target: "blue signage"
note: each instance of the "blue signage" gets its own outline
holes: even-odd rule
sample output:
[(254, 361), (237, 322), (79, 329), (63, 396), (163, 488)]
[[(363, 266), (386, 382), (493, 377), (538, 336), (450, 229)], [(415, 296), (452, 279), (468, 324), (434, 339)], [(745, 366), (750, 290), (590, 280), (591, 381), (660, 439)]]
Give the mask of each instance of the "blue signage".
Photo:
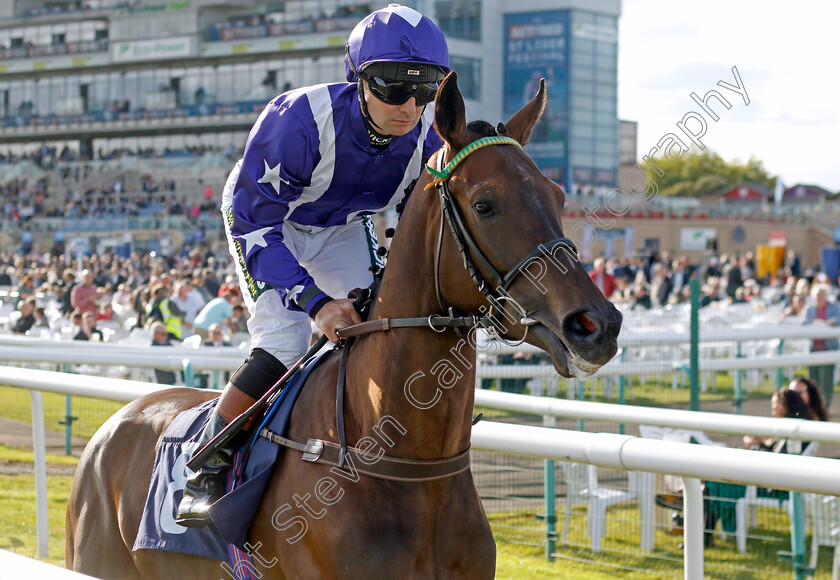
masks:
[(542, 120), (534, 129), (529, 152), (543, 172), (550, 178), (562, 185), (568, 181), (565, 171), (567, 166), (568, 142), (570, 20), (570, 11), (551, 11), (547, 12), (509, 14), (505, 16), (504, 75), (504, 112), (508, 118), (517, 111), (537, 93), (541, 77), (545, 79), (548, 96), (548, 101)]

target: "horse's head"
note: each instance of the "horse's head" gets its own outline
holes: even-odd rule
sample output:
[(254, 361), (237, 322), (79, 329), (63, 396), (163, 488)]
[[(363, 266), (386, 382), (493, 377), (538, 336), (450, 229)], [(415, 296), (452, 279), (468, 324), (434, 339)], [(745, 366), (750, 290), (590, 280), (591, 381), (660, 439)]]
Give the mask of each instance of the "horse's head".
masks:
[[(436, 155), (458, 166), (443, 181), (454, 209), (448, 221), (456, 233), (445, 231), (439, 262), (441, 305), (456, 307), (474, 314), (495, 313), (504, 336), (522, 338), (549, 353), (558, 372), (565, 377), (581, 377), (590, 375), (615, 355), (622, 316), (593, 283), (579, 260), (573, 242), (564, 237), (561, 220), (566, 196), (558, 185), (543, 175), (530, 157), (520, 148), (528, 142), (546, 104), (545, 85), (542, 81), (537, 95), (497, 131), (484, 122), (466, 124), (464, 102), (457, 85), (457, 76), (453, 72), (441, 83), (435, 106), (435, 125), (446, 146)], [(497, 135), (511, 138), (518, 143), (495, 143), (498, 139), (481, 139)], [(463, 266), (470, 262), (477, 272), (472, 281)], [(461, 244), (465, 260), (456, 240), (459, 223), (463, 233)], [(483, 291), (478, 287), (483, 279), (487, 283)], [(483, 143), (498, 144), (477, 149)]]

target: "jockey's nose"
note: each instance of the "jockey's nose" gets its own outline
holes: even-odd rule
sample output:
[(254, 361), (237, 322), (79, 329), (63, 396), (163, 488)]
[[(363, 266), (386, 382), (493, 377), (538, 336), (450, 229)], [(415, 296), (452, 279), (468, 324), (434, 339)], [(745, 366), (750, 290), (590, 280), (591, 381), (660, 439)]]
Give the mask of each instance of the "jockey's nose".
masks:
[(412, 96), (399, 107), (403, 110), (413, 112), (417, 107), (416, 98)]

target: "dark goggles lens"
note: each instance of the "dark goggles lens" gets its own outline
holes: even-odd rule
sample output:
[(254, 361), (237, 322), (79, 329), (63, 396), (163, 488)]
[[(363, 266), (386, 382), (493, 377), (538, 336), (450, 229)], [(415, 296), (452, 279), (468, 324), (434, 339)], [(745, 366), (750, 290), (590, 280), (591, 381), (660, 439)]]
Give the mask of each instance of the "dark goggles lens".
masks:
[(439, 82), (427, 83), (415, 83), (408, 81), (387, 81), (379, 77), (373, 77), (365, 76), (371, 91), (376, 98), (383, 102), (393, 105), (400, 105), (408, 101), (411, 97), (415, 98), (417, 106), (423, 106), (434, 101), (438, 88)]

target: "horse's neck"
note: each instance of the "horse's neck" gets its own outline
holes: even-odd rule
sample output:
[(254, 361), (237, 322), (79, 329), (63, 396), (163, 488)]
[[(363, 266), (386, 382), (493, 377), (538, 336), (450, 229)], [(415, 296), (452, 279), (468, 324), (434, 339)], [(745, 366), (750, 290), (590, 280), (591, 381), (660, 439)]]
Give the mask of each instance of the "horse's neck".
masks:
[[(384, 448), (387, 455), (425, 459), (455, 455), (468, 446), (474, 397), (475, 352), (464, 333), (460, 337), (453, 329), (440, 333), (424, 327), (397, 329), (365, 336), (355, 347), (347, 378), (348, 400), (359, 436), (371, 435), (370, 429), (381, 422), (389, 425), (384, 431), (395, 445)], [(413, 218), (405, 215), (389, 258), (387, 269), (370, 318), (426, 317), (439, 311), (434, 283), (434, 252), (437, 239), (437, 228), (427, 224), (434, 223), (434, 208), (427, 208), (431, 215), (418, 216), (422, 211), (413, 212)]]

